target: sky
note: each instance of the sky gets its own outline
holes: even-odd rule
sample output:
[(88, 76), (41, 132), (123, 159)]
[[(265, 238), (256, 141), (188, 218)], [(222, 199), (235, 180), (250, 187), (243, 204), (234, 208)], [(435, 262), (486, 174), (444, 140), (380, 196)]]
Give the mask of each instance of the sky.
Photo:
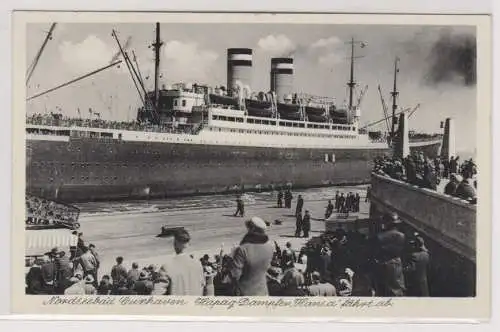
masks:
[[(366, 47), (356, 48), (355, 79), (359, 84), (357, 92), (367, 84), (368, 89), (361, 103), (361, 125), (381, 119), (383, 115), (381, 99), (377, 88), (380, 84), (386, 104), (391, 105), (390, 92), (392, 88), (394, 59), (399, 56), (398, 88), (400, 92), (398, 103), (402, 108), (421, 106), (410, 119), (410, 129), (422, 132), (440, 132), (440, 122), (449, 117), (455, 118), (457, 151), (475, 152), (476, 122), (475, 46), (475, 28), (464, 26), (420, 26), (368, 25), (302, 24), (237, 24), (212, 23), (196, 24), (161, 24), (161, 38), (163, 42), (160, 71), (160, 85), (181, 82), (196, 82), (211, 85), (226, 85), (226, 49), (233, 47), (253, 48), (253, 91), (269, 91), (270, 58), (274, 56), (290, 56), (295, 59), (294, 87), (296, 91), (335, 98), (340, 106), (348, 99), (349, 59), (351, 38), (365, 43)], [(155, 24), (87, 24), (59, 23), (41, 57), (27, 88), (28, 97), (104, 66), (117, 58), (118, 47), (110, 32), (115, 29), (122, 44), (135, 53), (148, 89), (153, 89), (154, 59), (152, 48), (147, 48), (155, 39)], [(69, 116), (76, 116), (78, 107), (84, 117), (90, 107), (104, 119), (133, 120), (141, 101), (124, 64), (27, 102), (27, 114), (57, 111)], [(51, 24), (29, 24), (27, 31), (26, 66), (32, 62)], [(382, 124), (372, 130), (387, 130)]]

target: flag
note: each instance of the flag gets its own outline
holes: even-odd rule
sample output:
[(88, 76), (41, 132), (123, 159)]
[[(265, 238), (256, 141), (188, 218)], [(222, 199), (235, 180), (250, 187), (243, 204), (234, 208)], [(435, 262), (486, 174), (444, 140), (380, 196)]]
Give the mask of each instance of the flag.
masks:
[(365, 48), (367, 45), (367, 43), (363, 42), (361, 42), (360, 46), (361, 48)]

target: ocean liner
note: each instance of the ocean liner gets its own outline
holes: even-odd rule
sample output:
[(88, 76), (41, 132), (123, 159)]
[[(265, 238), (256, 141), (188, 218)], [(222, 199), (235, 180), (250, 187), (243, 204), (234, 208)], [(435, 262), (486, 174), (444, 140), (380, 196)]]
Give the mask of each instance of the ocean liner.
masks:
[[(122, 59), (107, 66), (57, 87), (57, 89), (118, 64), (125, 62), (143, 103), (134, 122), (115, 122), (96, 119), (69, 118), (53, 113), (49, 116), (31, 115), (26, 117), (27, 180), (26, 191), (31, 194), (67, 202), (103, 200), (162, 198), (183, 195), (236, 192), (248, 190), (267, 190), (283, 186), (298, 188), (331, 185), (369, 183), (373, 159), (378, 156), (391, 154), (397, 126), (396, 84), (394, 83), (392, 116), (386, 116), (387, 123), (392, 122), (392, 130), (387, 137), (360, 127), (360, 106), (354, 102), (354, 54), (356, 42), (352, 39), (348, 106), (340, 109), (332, 98), (323, 98), (293, 92), (294, 58), (271, 58), (270, 92), (252, 93), (250, 88), (252, 72), (252, 49), (234, 48), (227, 50), (227, 86), (211, 87), (199, 84), (179, 84), (159, 87), (160, 39), (160, 24), (156, 23), (156, 41), (152, 44), (155, 54), (155, 91), (147, 91), (137, 64), (133, 62), (113, 31)], [(423, 151), (430, 156), (437, 155), (441, 142), (441, 135), (426, 135), (411, 139), (410, 151)], [(37, 57), (37, 62), (54, 28), (54, 23)], [(54, 90), (54, 88), (28, 98), (30, 100)]]

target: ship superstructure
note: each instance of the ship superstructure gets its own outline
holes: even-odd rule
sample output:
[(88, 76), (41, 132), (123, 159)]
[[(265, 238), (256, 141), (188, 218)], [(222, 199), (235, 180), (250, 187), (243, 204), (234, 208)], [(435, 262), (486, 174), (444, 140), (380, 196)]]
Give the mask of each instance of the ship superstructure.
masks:
[[(352, 94), (354, 88), (353, 69), (348, 85), (350, 89), (350, 101), (347, 107), (338, 109), (334, 99), (294, 92), (294, 58), (271, 58), (270, 63), (270, 89), (266, 92), (251, 91), (253, 51), (247, 48), (232, 48), (227, 51), (227, 86), (210, 87), (202, 84), (182, 83), (159, 87), (159, 50), (162, 44), (157, 23), (156, 41), (153, 45), (155, 56), (155, 91), (146, 91), (140, 75), (120, 45), (121, 52), (143, 102), (138, 112), (137, 121), (124, 122), (71, 118), (60, 116), (31, 116), (27, 118), (27, 190), (36, 194), (71, 201), (106, 199), (162, 197), (176, 195), (268, 189), (289, 185), (300, 187), (366, 182), (370, 179), (371, 161), (377, 156), (391, 153), (390, 143), (382, 136), (373, 137), (365, 130), (360, 129), (360, 101), (354, 105)], [(409, 144), (411, 150), (425, 150), (428, 155), (436, 155), (440, 144), (440, 136)], [(351, 69), (354, 57), (354, 41), (352, 41)]]

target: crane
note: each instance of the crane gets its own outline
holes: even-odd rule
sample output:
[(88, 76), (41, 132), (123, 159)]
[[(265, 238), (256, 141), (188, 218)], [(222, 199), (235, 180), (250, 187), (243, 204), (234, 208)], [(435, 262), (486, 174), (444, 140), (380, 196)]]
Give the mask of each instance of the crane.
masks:
[[(378, 84), (378, 89), (381, 100), (383, 112), (384, 112), (384, 118), (382, 121), (386, 120), (385, 121), (388, 133), (390, 131), (388, 118), (389, 119), (390, 118), (388, 115), (388, 108), (386, 103), (383, 97), (383, 95), (380, 84), (379, 86)], [(369, 125), (365, 126), (368, 127), (368, 126)], [(379, 123), (378, 121), (377, 123)]]
[(28, 68), (26, 75), (26, 86), (28, 86), (30, 80), (38, 63), (47, 44), (49, 40), (52, 40), (52, 35), (54, 30), (56, 26), (56, 23), (52, 23), (52, 24), (38, 52), (33, 60), (33, 61)]
[(420, 103), (418, 104), (410, 111), (409, 110), (408, 118), (410, 118), (420, 107)]
[(355, 108), (359, 108), (364, 97), (364, 96), (366, 93), (368, 89), (368, 85), (365, 85), (362, 90), (361, 90), (358, 98), (357, 101)]
[(121, 59), (110, 64), (95, 70), (91, 72), (84, 75), (78, 77), (62, 84), (39, 93), (30, 97), (26, 99), (28, 101), (44, 95), (51, 92), (67, 86), (76, 82), (84, 79), (91, 76), (115, 66), (119, 65), (122, 61)]

